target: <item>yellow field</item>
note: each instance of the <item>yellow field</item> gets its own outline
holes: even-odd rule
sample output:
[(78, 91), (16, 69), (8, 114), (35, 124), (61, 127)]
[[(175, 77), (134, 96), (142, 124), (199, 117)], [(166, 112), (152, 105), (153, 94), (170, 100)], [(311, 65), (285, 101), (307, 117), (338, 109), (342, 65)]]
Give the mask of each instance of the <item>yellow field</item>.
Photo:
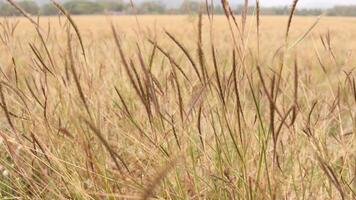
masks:
[[(105, 42), (112, 42), (112, 38), (111, 23), (114, 23), (120, 35), (128, 41), (127, 45), (135, 46), (137, 39), (143, 40), (157, 37), (158, 42), (165, 44), (169, 49), (175, 45), (163, 35), (164, 30), (170, 31), (180, 40), (184, 43), (188, 49), (196, 45), (196, 41), (192, 40), (197, 37), (197, 16), (87, 16), (75, 16), (74, 19), (80, 31), (86, 45), (97, 47), (89, 50), (97, 50), (103, 48), (107, 48)], [(355, 49), (356, 27), (354, 25), (356, 18), (330, 17), (322, 17), (316, 26), (306, 38), (294, 50), (303, 57), (302, 62), (315, 61), (315, 51), (322, 47), (320, 36), (325, 37), (329, 32), (332, 42), (332, 46), (334, 54), (339, 54), (338, 58), (343, 65), (351, 65), (356, 61), (352, 53)], [(261, 48), (261, 58), (266, 60), (266, 62), (270, 62), (277, 50), (284, 45), (284, 39), (288, 17), (286, 16), (264, 16), (261, 20), (260, 34)], [(215, 45), (222, 51), (230, 51), (232, 38), (227, 21), (225, 16), (215, 16), (213, 29)], [(66, 20), (64, 17), (41, 17), (40, 22), (43, 32), (46, 33), (50, 32), (52, 37), (55, 35), (55, 43), (59, 40), (66, 42), (66, 28), (65, 30)], [(290, 36), (290, 42), (292, 43), (298, 40), (317, 21), (317, 17), (300, 17), (296, 16), (293, 20)], [(13, 22), (19, 21), (16, 31), (16, 37), (18, 43), (27, 43), (35, 39), (36, 33), (31, 23), (25, 18), (12, 19)], [(246, 39), (249, 43), (249, 47), (256, 48), (256, 25), (254, 17), (249, 17), (246, 31), (248, 35)], [(209, 48), (210, 38), (210, 26), (205, 16), (204, 23), (203, 37), (206, 38), (204, 42)], [(16, 52), (23, 56), (23, 52)], [(99, 59), (106, 57), (99, 56)], [(8, 54), (4, 57), (9, 58)], [(47, 28), (50, 23), (50, 29)]]
[(0, 98), (1, 102), (0, 127), (0, 198), (49, 199), (303, 199), (356, 199), (356, 87), (355, 83), (356, 19), (336, 17), (293, 17), (288, 39), (286, 35), (288, 17), (261, 16), (258, 38), (255, 16), (248, 17), (245, 29), (239, 16), (236, 20), (239, 28), (230, 19), (231, 29), (225, 16), (215, 16), (212, 22), (205, 15), (202, 20), (202, 41), (199, 42), (199, 16), (74, 16), (72, 25), (66, 17), (39, 17), (38, 27), (25, 18), (1, 19), (0, 36)]

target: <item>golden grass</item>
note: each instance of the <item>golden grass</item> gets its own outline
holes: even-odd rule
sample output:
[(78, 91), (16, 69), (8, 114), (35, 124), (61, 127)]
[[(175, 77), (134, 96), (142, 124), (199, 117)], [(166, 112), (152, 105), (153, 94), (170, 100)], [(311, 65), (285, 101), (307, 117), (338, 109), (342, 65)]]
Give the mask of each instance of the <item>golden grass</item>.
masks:
[(199, 40), (199, 16), (93, 16), (73, 16), (83, 43), (83, 51), (77, 34), (65, 17), (40, 17), (38, 30), (25, 18), (2, 19), (0, 55), (1, 78), (0, 153), (0, 193), (2, 198), (53, 199), (252, 199), (351, 199), (356, 197), (356, 142), (356, 96), (355, 75), (356, 27), (354, 18), (322, 17), (314, 28), (316, 17), (293, 17), (286, 45), (285, 40), (288, 17), (259, 16), (259, 52), (257, 52), (256, 18), (248, 16), (244, 33), (240, 34), (234, 25), (230, 26), (225, 16), (215, 16), (211, 27), (207, 16), (202, 17), (202, 41)]

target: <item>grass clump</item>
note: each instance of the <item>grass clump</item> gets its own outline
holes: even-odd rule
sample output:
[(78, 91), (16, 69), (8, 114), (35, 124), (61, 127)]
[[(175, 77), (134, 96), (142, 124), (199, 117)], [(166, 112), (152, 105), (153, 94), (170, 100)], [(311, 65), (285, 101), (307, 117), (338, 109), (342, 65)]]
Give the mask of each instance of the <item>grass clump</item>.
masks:
[(241, 16), (235, 16), (227, 1), (222, 1), (226, 16), (215, 16), (207, 5), (207, 16), (200, 14), (195, 20), (191, 37), (185, 38), (175, 26), (175, 31), (168, 25), (162, 29), (150, 27), (146, 29), (140, 25), (138, 17), (129, 21), (135, 25), (133, 36), (124, 31), (113, 17), (104, 32), (96, 26), (99, 36), (92, 32), (81, 29), (80, 18), (72, 17), (59, 3), (53, 2), (63, 15), (56, 18), (48, 18), (48, 23), (38, 20), (21, 10), (14, 1), (9, 1), (31, 22), (26, 35), (17, 34), (21, 28), (18, 19), (3, 19), (2, 24), (1, 43), (4, 54), (1, 58), (0, 91), (1, 120), (0, 133), (0, 194), (2, 198), (46, 199), (283, 199), (355, 199), (355, 130), (356, 94), (355, 73), (349, 66), (353, 58), (345, 56), (343, 48), (337, 48), (329, 31), (316, 37), (313, 31), (319, 20), (301, 34), (294, 33), (293, 17), (298, 1), (293, 1), (289, 18), (281, 18), (286, 24), (278, 40), (268, 41), (270, 36), (259, 10), (259, 1), (256, 1), (256, 11), (254, 16), (247, 16), (248, 0)]

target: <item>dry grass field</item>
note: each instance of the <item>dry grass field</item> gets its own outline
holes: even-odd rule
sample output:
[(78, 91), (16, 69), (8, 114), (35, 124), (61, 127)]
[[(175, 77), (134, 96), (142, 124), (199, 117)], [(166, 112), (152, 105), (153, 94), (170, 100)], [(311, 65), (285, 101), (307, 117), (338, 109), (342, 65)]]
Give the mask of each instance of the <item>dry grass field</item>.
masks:
[(256, 25), (256, 16), (247, 17), (245, 26), (240, 16), (236, 16), (236, 26), (230, 15), (230, 21), (224, 16), (204, 17), (191, 16), (75, 16), (72, 23), (65, 17), (41, 17), (32, 24), (27, 18), (4, 18), (0, 20), (0, 99), (1, 103), (0, 126), (0, 198), (9, 199), (265, 199), (356, 199), (356, 71), (356, 18), (293, 17), (287, 38), (288, 17), (260, 16), (260, 26)]

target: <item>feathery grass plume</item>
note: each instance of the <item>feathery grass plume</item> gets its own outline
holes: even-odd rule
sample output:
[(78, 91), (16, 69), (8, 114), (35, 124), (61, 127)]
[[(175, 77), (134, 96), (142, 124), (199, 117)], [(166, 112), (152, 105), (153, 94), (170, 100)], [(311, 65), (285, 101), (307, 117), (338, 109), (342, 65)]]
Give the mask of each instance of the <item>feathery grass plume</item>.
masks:
[[(152, 120), (152, 113), (150, 103), (149, 90), (146, 83), (145, 88), (142, 84), (140, 87), (139, 83), (136, 83), (132, 74), (131, 70), (124, 65), (125, 70), (128, 76), (132, 86), (133, 86), (135, 91), (136, 91), (137, 97), (138, 95), (141, 101), (141, 102), (145, 108), (147, 113), (147, 115), (150, 121)], [(134, 72), (136, 71), (135, 67), (134, 63), (130, 58), (130, 65)], [(139, 76), (138, 78), (137, 76), (136, 79), (140, 80)], [(136, 74), (138, 72), (134, 73)], [(139, 86), (136, 85), (138, 84)], [(142, 87), (144, 88), (140, 88), (141, 87)]]
[[(230, 15), (234, 23), (236, 29), (237, 29), (239, 36), (242, 37), (243, 34), (242, 33), (239, 25), (233, 11), (231, 7), (230, 6), (228, 7)], [(241, 42), (243, 39), (241, 38)]]
[[(25, 83), (27, 88), (32, 96), (39, 105), (43, 108), (45, 107), (44, 104), (43, 102), (42, 104), (42, 102), (35, 93), (30, 84), (29, 80), (26, 78), (25, 79)], [(33, 82), (34, 82), (33, 76), (32, 78)]]
[[(288, 45), (288, 50), (289, 50), (295, 47), (296, 46), (306, 38), (317, 25), (319, 22), (321, 18), (320, 19), (320, 15), (315, 21), (301, 36), (294, 42), (289, 46)], [(335, 61), (335, 57), (333, 55), (333, 57)]]
[(166, 57), (167, 57), (170, 62), (171, 63), (173, 67), (177, 68), (186, 80), (191, 84), (191, 80), (189, 79), (187, 75), (181, 67), (181, 66), (177, 64), (177, 63), (168, 52), (165, 51), (162, 47), (157, 44), (157, 42), (152, 41), (154, 40), (149, 39), (148, 41), (153, 45), (155, 45), (160, 52)]
[[(113, 24), (111, 26), (112, 31), (115, 41), (115, 43), (119, 51), (119, 54), (121, 58), (121, 61), (123, 65), (124, 66), (128, 76), (129, 76), (130, 81), (132, 82), (133, 86), (138, 93), (138, 94), (141, 98), (142, 96), (139, 91), (138, 87), (135, 82), (132, 74), (131, 73), (130, 68), (128, 62), (125, 57), (120, 41), (120, 40), (117, 33), (115, 28)], [(133, 63), (131, 59), (130, 62), (133, 66)], [(133, 69), (136, 67), (132, 66)]]
[(229, 1), (227, 0), (221, 0), (221, 2), (225, 15), (229, 20), (230, 18), (230, 14), (229, 9), (230, 5), (229, 7)]
[[(155, 83), (153, 74), (152, 74), (146, 66), (141, 49), (138, 44), (136, 44), (137, 48), (137, 53), (139, 60), (141, 68), (144, 74), (144, 78), (147, 90), (146, 95), (147, 93), (148, 105), (146, 105), (150, 107), (150, 100), (152, 100), (152, 103), (157, 113), (161, 113), (159, 112), (161, 111), (159, 102), (155, 87)], [(157, 80), (156, 84), (158, 82)]]
[(187, 49), (170, 33), (166, 30), (165, 32), (174, 43), (181, 49), (188, 59), (192, 66), (197, 76), (202, 83), (202, 79), (196, 64), (192, 57), (189, 53)]
[(41, 63), (42, 67), (52, 75), (55, 77), (55, 75), (49, 68), (45, 62), (39, 51), (33, 44), (29, 43), (29, 45), (32, 51), (35, 55), (39, 62)]
[(291, 26), (292, 20), (296, 10), (297, 4), (299, 0), (293, 0), (292, 6), (291, 7), (289, 16), (288, 20), (287, 27), (285, 35), (285, 40), (287, 43), (288, 39), (288, 38)]
[(231, 139), (234, 147), (238, 156), (243, 163), (244, 161), (244, 159), (238, 144), (235, 138), (236, 132), (233, 131), (229, 123), (229, 121), (227, 117), (227, 113), (225, 112), (222, 113), (226, 126), (227, 126), (227, 128), (228, 132)]
[(137, 95), (140, 99), (142, 103), (146, 110), (147, 116), (151, 122), (152, 118), (152, 114), (150, 105), (148, 97), (148, 91), (145, 92), (143, 86), (140, 81), (140, 79), (137, 72), (136, 71), (134, 64), (132, 60), (130, 60), (130, 65), (136, 75), (137, 84), (134, 77), (131, 71), (128, 63), (125, 57), (121, 44), (120, 40), (118, 36), (115, 28), (113, 24), (112, 23), (111, 29), (112, 27), (112, 32), (114, 37), (117, 48), (118, 48), (121, 59), (121, 61), (128, 76), (131, 84), (133, 87)]
[(214, 44), (212, 44), (211, 48), (213, 60), (213, 64), (215, 71), (215, 75), (217, 83), (219, 94), (221, 100), (224, 106), (226, 106), (224, 91), (223, 92), (222, 84), (219, 73), (217, 61), (217, 58), (215, 50)]
[(317, 154), (316, 156), (320, 167), (332, 184), (333, 184), (340, 194), (341, 199), (344, 200), (345, 198), (345, 194), (342, 186), (340, 183), (339, 179), (335, 173), (333, 168), (329, 166), (329, 165), (321, 156)]
[(171, 119), (171, 121), (172, 131), (177, 145), (179, 149), (180, 151), (181, 149), (181, 145), (177, 134), (175, 120), (174, 122), (174, 117), (172, 114)]
[[(49, 49), (48, 48), (47, 43), (42, 34), (40, 30), (37, 28), (36, 30), (42, 44), (42, 45), (45, 49), (45, 51), (50, 62), (52, 69), (52, 70), (56, 70), (55, 64), (51, 54), (50, 53)], [(47, 36), (48, 38), (50, 34), (48, 30)], [(48, 26), (50, 31), (50, 24)]]
[(83, 119), (84, 121), (95, 134), (101, 142), (105, 147), (109, 153), (116, 166), (118, 170), (122, 173), (122, 168), (119, 164), (116, 158), (118, 158), (126, 170), (126, 171), (130, 173), (128, 166), (122, 157), (115, 152), (110, 146), (110, 145), (106, 140), (99, 129), (95, 126), (89, 121), (85, 119)]
[(135, 65), (131, 59), (130, 60), (130, 65), (132, 70), (134, 74), (135, 80), (133, 80), (131, 79), (133, 76), (130, 71), (127, 72), (130, 77), (131, 75), (131, 77), (130, 80), (133, 85), (133, 86), (137, 88), (138, 86), (139, 91), (137, 92), (141, 97), (141, 95), (146, 98), (145, 99), (146, 101), (148, 97), (147, 96), (146, 92), (144, 88), (145, 88), (143, 84), (143, 81), (142, 81), (138, 71), (136, 69)]
[(4, 81), (0, 81), (0, 85), (1, 83), (2, 85), (7, 87), (10, 90), (16, 94), (17, 98), (18, 96), (20, 101), (25, 107), (27, 112), (30, 113), (30, 111), (27, 101), (28, 100), (30, 99), (25, 95), (23, 91), (19, 89), (14, 87), (10, 84), (9, 83)]
[(239, 87), (237, 81), (237, 70), (236, 57), (236, 53), (234, 49), (233, 51), (232, 61), (232, 65), (233, 71), (232, 69), (233, 77), (234, 90), (236, 101), (237, 117), (237, 121), (239, 136), (240, 142), (243, 150), (245, 145), (242, 126), (242, 122), (246, 122), (244, 113), (241, 102)]
[(293, 96), (294, 100), (293, 113), (292, 117), (293, 116), (291, 124), (292, 125), (294, 124), (297, 116), (298, 100), (298, 92), (299, 84), (298, 67), (298, 62), (296, 58), (294, 66), (294, 98)]
[(329, 29), (326, 35), (326, 39), (328, 48), (328, 51), (335, 63), (337, 65), (336, 57), (333, 51), (331, 43), (331, 36), (330, 31)]
[(198, 129), (199, 137), (202, 147), (203, 150), (205, 150), (204, 139), (203, 140), (202, 125), (202, 111), (203, 107), (202, 104), (199, 108), (197, 125)]
[(76, 24), (69, 13), (68, 13), (64, 7), (55, 0), (50, 0), (55, 7), (60, 10), (61, 13), (66, 16), (66, 17), (73, 28), (79, 40), (79, 41), (84, 58), (86, 59), (86, 55), (84, 46), (82, 37), (78, 28)]
[[(233, 43), (236, 50), (239, 50), (238, 44), (237, 43), (235, 31), (234, 31), (230, 17), (231, 17), (233, 22), (235, 26), (238, 31), (239, 35), (241, 39), (242, 40), (243, 40), (241, 36), (242, 36), (242, 34), (236, 19), (232, 10), (229, 4), (229, 1), (227, 0), (221, 0), (221, 4), (222, 4), (225, 15), (227, 19), (231, 35), (232, 39), (233, 39)], [(213, 29), (212, 26), (211, 29)]]
[(316, 48), (314, 51), (319, 64), (322, 69), (322, 70), (324, 73), (325, 74), (329, 73), (328, 72), (324, 63), (323, 64), (323, 60), (320, 55), (318, 51), (317, 50)]
[(232, 71), (233, 75), (234, 91), (236, 99), (237, 107), (237, 112), (241, 114), (244, 119), (244, 113), (241, 102), (240, 93), (237, 81), (237, 69), (236, 56), (236, 52), (237, 51), (233, 50), (232, 62), (232, 66), (233, 70)]
[(211, 18), (209, 20), (211, 24), (214, 19), (215, 11), (214, 12), (215, 8), (215, 2), (214, 4), (215, 1), (214, 0), (210, 0), (211, 14)]
[[(270, 124), (270, 130), (272, 134), (273, 138), (275, 134), (275, 112), (274, 107), (272, 102), (269, 102), (269, 106), (270, 114), (269, 118)], [(274, 74), (271, 82), (273, 82), (270, 85), (270, 93), (273, 99), (274, 95), (275, 89), (275, 76)]]
[(282, 119), (283, 117), (283, 116), (281, 112), (278, 108), (275, 101), (274, 100), (271, 95), (268, 91), (266, 83), (263, 77), (264, 77), (261, 70), (260, 66), (257, 66), (257, 68), (258, 74), (262, 84), (263, 88), (264, 91), (267, 97), (271, 104), (272, 103), (274, 107), (274, 108), (277, 112)]
[(121, 102), (124, 107), (124, 111), (126, 112), (126, 116), (127, 114), (129, 118), (132, 118), (131, 112), (130, 112), (126, 103), (123, 98), (123, 97), (119, 91), (117, 87), (115, 87), (115, 90), (119, 97)]
[(242, 36), (244, 42), (245, 33), (246, 29), (246, 24), (248, 12), (249, 0), (245, 0), (244, 3), (243, 11), (241, 13), (241, 22)]
[(135, 18), (136, 23), (138, 31), (138, 32), (135, 33), (138, 35), (138, 39), (140, 43), (144, 43), (143, 42), (141, 34), (145, 32), (142, 29), (142, 25), (141, 27), (140, 21), (138, 17), (138, 10), (135, 5), (134, 2), (134, 0), (129, 0), (130, 6), (132, 10), (132, 13), (130, 14), (133, 14)]
[(1, 33), (0, 36), (0, 41), (6, 46), (10, 45), (9, 44), (10, 38), (13, 38), (16, 30), (17, 30), (18, 26), (20, 21), (18, 20), (13, 21), (6, 17), (4, 17), (2, 21), (3, 22), (0, 22)]
[[(209, 4), (208, 0), (205, 0), (205, 5), (208, 16), (208, 19), (211, 20), (211, 10), (210, 9), (212, 8), (209, 8)], [(200, 8), (199, 14), (202, 13), (202, 9)]]
[(11, 58), (12, 61), (14, 73), (16, 85), (17, 88), (19, 85), (19, 79), (17, 69), (18, 68), (14, 57)]
[(180, 115), (182, 123), (184, 120), (184, 112), (185, 114), (183, 100), (181, 89), (181, 86), (176, 72), (175, 68), (172, 68), (173, 77), (175, 82), (178, 98), (178, 102)]
[[(278, 157), (277, 150), (278, 140), (282, 129), (284, 124), (285, 124), (287, 119), (288, 119), (288, 117), (293, 110), (293, 107), (291, 107), (286, 113), (282, 119), (279, 126), (278, 127), (274, 133), (273, 138), (273, 157), (275, 160), (273, 161), (277, 161)], [(282, 170), (280, 166), (278, 165), (280, 169)], [(276, 163), (278, 164), (278, 162)]]
[(353, 85), (352, 83), (354, 97), (355, 102), (356, 104), (356, 82), (354, 77), (353, 79)]
[(48, 156), (43, 146), (36, 137), (33, 132), (31, 132), (31, 136), (35, 144), (37, 144), (37, 145), (40, 149), (42, 153), (46, 159), (49, 164), (52, 165), (51, 161)]
[(356, 198), (356, 192), (353, 187), (352, 183), (348, 183), (347, 179), (346, 181), (341, 175), (341, 178), (340, 178), (344, 185), (347, 186), (347, 187), (349, 190), (351, 194), (349, 195), (352, 196), (352, 198)]
[(40, 28), (39, 24), (34, 20), (33, 21), (32, 16), (23, 9), (13, 0), (5, 0), (8, 2), (16, 9), (26, 18), (34, 25), (35, 25), (36, 28)]
[(14, 131), (15, 129), (15, 127), (11, 119), (10, 115), (6, 101), (3, 89), (3, 85), (0, 81), (0, 97), (3, 110), (5, 114), (7, 120), (10, 126)]
[(203, 31), (203, 15), (200, 11), (198, 21), (198, 34), (197, 51), (200, 68), (202, 75), (203, 79), (206, 85), (208, 79), (208, 75), (207, 70), (205, 65), (205, 61), (203, 47), (203, 35), (202, 37)]
[[(192, 93), (191, 98), (188, 104), (188, 110), (187, 115), (188, 117), (192, 114), (196, 107), (203, 104), (204, 102), (204, 98), (206, 98), (206, 91), (208, 86), (206, 85), (208, 84), (201, 84), (203, 85), (197, 84), (192, 89)], [(210, 82), (209, 83), (210, 85)]]
[(158, 46), (154, 45), (152, 51), (149, 61), (149, 71), (153, 70), (152, 69), (154, 60), (156, 55), (157, 47)]
[(142, 200), (147, 200), (154, 195), (154, 190), (158, 187), (160, 183), (168, 174), (177, 164), (180, 159), (183, 159), (178, 156), (176, 158), (168, 162), (164, 168), (160, 170), (146, 188), (141, 197)]
[(318, 101), (317, 101), (313, 102), (313, 103), (310, 110), (308, 114), (307, 123), (307, 129), (310, 129), (311, 125), (311, 121), (312, 115), (315, 110), (318, 103)]
[(91, 112), (90, 111), (89, 106), (86, 99), (85, 94), (83, 90), (80, 82), (79, 77), (77, 73), (74, 61), (74, 57), (72, 49), (71, 38), (70, 30), (68, 27), (67, 32), (67, 47), (69, 59), (69, 63), (71, 71), (73, 75), (76, 86), (81, 99), (84, 105), (86, 111), (88, 115), (92, 118)]
[[(153, 117), (153, 111), (151, 107), (151, 102), (153, 105), (154, 110), (155, 108), (156, 113), (160, 113), (162, 111), (161, 110), (156, 90), (155, 85), (154, 79), (152, 74), (146, 66), (141, 49), (138, 44), (136, 44), (137, 48), (137, 53), (144, 76), (144, 78), (143, 79), (145, 84), (146, 90), (147, 107), (150, 109), (151, 117), (152, 119)], [(150, 124), (153, 127), (152, 121), (151, 119)]]
[(140, 133), (141, 135), (146, 137), (151, 144), (158, 149), (165, 155), (168, 157), (169, 157), (169, 154), (165, 148), (159, 145), (154, 141), (152, 139), (136, 121), (128, 108), (127, 104), (124, 99), (122, 95), (118, 89), (119, 88), (115, 87), (115, 90), (120, 99), (121, 102), (124, 107), (124, 110), (126, 115), (129, 120), (135, 127)]
[[(278, 65), (278, 70), (276, 76), (277, 74), (277, 81), (276, 85), (275, 96), (274, 95), (273, 99), (276, 103), (279, 96), (280, 89), (283, 79), (282, 75), (284, 66), (284, 55), (282, 54), (280, 54), (279, 61), (281, 63), (278, 63), (279, 67)], [(275, 53), (278, 54), (278, 52)], [(283, 48), (282, 46), (281, 49)]]
[(258, 0), (256, 0), (256, 18), (257, 34), (257, 59), (259, 62), (260, 50), (260, 1)]

